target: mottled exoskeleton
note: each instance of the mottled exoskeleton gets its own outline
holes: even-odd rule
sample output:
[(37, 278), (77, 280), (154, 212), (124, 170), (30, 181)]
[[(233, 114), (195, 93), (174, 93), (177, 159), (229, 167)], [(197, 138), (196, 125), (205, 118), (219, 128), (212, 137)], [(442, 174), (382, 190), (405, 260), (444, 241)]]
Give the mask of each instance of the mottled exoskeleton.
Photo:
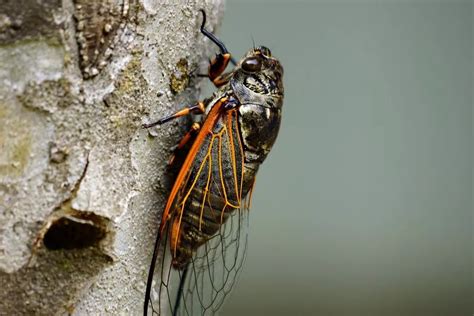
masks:
[[(219, 46), (220, 52), (210, 63), (208, 77), (219, 89), (209, 98), (144, 127), (150, 127), (190, 113), (204, 114), (201, 122), (196, 122), (178, 145), (175, 155), (181, 157), (180, 168), (163, 213), (148, 278), (145, 300), (144, 315), (150, 310), (161, 315), (169, 313), (190, 315), (213, 314), (220, 308), (226, 295), (230, 292), (243, 262), (247, 246), (246, 231), (249, 202), (257, 171), (273, 146), (280, 127), (283, 98), (282, 66), (266, 46), (254, 47), (236, 64), (222, 42), (204, 28), (205, 16), (204, 11), (201, 32)], [(231, 72), (223, 73), (230, 61), (236, 66)]]

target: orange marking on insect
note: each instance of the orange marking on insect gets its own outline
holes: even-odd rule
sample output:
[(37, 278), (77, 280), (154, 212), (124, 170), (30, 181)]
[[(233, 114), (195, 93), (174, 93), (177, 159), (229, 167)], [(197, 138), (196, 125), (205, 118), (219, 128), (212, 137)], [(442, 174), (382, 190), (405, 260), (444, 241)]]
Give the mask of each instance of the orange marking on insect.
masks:
[[(223, 174), (222, 157), (222, 136), (221, 138), (222, 132), (219, 138), (218, 156), (219, 166), (219, 172), (221, 180), (221, 185), (222, 185), (225, 203), (225, 204), (230, 206), (234, 208), (238, 208), (240, 206), (237, 206), (231, 203), (228, 198), (227, 196), (227, 192), (225, 186), (224, 178)], [(225, 131), (226, 130), (226, 126), (224, 125), (223, 127), (223, 131)]]
[[(185, 178), (189, 176), (189, 170), (193, 163), (197, 153), (204, 139), (212, 132), (212, 128), (219, 118), (221, 110), (228, 98), (224, 97), (215, 103), (208, 115), (189, 152), (179, 172), (168, 199), (165, 207), (160, 225), (160, 232), (162, 235), (169, 217), (171, 208)], [(184, 202), (180, 213), (179, 226), (181, 222), (183, 209), (184, 209)], [(177, 238), (174, 247), (174, 252), (176, 255)], [(178, 235), (180, 227), (178, 227), (177, 231)]]
[[(172, 223), (170, 235), (171, 240), (170, 241), (171, 245), (177, 245), (179, 240), (180, 235), (179, 232), (180, 229), (178, 221), (175, 219)], [(175, 257), (176, 255), (176, 247), (175, 249)]]
[(211, 203), (210, 196), (211, 195), (207, 195), (207, 200), (208, 198), (207, 202), (210, 210), (210, 212), (213, 216), (214, 210)]
[[(240, 208), (240, 196), (237, 187), (236, 165), (235, 162), (235, 151), (233, 147), (233, 142), (234, 141), (230, 141), (232, 144), (229, 144), (229, 147), (231, 151), (232, 165), (234, 176), (234, 182), (237, 201), (237, 203), (239, 204), (235, 205), (228, 201), (227, 202), (228, 205), (234, 208)], [(227, 133), (229, 135), (231, 135), (232, 131), (232, 129), (230, 134), (229, 134), (228, 127), (224, 126)], [(230, 136), (228, 136), (229, 139)]]
[(226, 203), (228, 203), (227, 196), (227, 194), (224, 182), (222, 166), (222, 152), (221, 154), (222, 141), (221, 137), (219, 137), (218, 154), (219, 170), (220, 180), (223, 191), (224, 199)]
[[(244, 173), (244, 162), (245, 156), (242, 143), (241, 137), (240, 133), (237, 133), (241, 155), (241, 175), (240, 192), (240, 196), (242, 196), (243, 191)], [(236, 117), (235, 124), (237, 125), (236, 128), (237, 129), (239, 128), (237, 119)], [(237, 114), (236, 115), (237, 117)]]
[(172, 116), (174, 117), (179, 117), (187, 115), (190, 113), (190, 109), (189, 108), (185, 108), (177, 112)]
[[(205, 111), (205, 106), (203, 102), (201, 101), (199, 101), (197, 105), (197, 106), (202, 113), (206, 112)], [(195, 123), (194, 122), (193, 127), (195, 127), (195, 124), (196, 124), (200, 125), (198, 123)]]
[(228, 113), (227, 115), (227, 119), (228, 129), (230, 132), (228, 132), (228, 136), (230, 145), (229, 145), (231, 152), (232, 164), (234, 180), (235, 190), (237, 196), (237, 200), (239, 203), (238, 207), (240, 207), (241, 201), (241, 192), (239, 192), (238, 185), (237, 172), (235, 148), (234, 147), (232, 123), (232, 113)]
[[(184, 209), (186, 205), (187, 200), (192, 192), (195, 186), (205, 164), (202, 162), (197, 172), (197, 174), (190, 188), (187, 192), (181, 204), (181, 208), (179, 213), (179, 217), (177, 233), (179, 234), (180, 232), (182, 217), (184, 213)], [(176, 239), (176, 244), (173, 245), (174, 253), (175, 257), (176, 256), (177, 244), (178, 239)]]
[(206, 187), (204, 189), (204, 196), (201, 204), (201, 208), (199, 220), (199, 229), (201, 232), (202, 226), (202, 222), (204, 210), (205, 203), (208, 191), (209, 191), (209, 185), (211, 177), (212, 171), (212, 160), (210, 154), (212, 146), (211, 145), (209, 150), (208, 148), (208, 154), (207, 154), (205, 159), (209, 159), (209, 163), (208, 170), (209, 168), (208, 174), (208, 178), (206, 183)]
[[(240, 133), (237, 133), (237, 138), (240, 151), (241, 159), (241, 172), (239, 196), (241, 200), (242, 198), (243, 191), (244, 167), (244, 153)], [(236, 130), (239, 128), (237, 118), (237, 110), (233, 110), (232, 113), (233, 114), (236, 116), (234, 120)]]
[(218, 55), (217, 57), (210, 61), (209, 70), (208, 68), (209, 77), (213, 82), (223, 73), (229, 62), (231, 57), (230, 53), (225, 53), (227, 54)]
[(220, 87), (225, 84), (229, 82), (229, 79), (227, 77), (223, 77), (222, 75), (217, 77), (213, 80), (213, 82), (216, 87)]

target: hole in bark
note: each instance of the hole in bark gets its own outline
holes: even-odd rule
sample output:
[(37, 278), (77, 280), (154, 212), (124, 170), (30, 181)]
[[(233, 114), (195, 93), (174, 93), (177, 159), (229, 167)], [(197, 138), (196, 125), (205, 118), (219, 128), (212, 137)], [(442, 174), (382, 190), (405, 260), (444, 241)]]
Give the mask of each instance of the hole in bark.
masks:
[(64, 216), (54, 221), (46, 233), (43, 240), (45, 247), (52, 250), (61, 249), (73, 249), (84, 248), (96, 245), (106, 236), (106, 224), (104, 220), (97, 216), (92, 216), (90, 215), (83, 219), (71, 216)]

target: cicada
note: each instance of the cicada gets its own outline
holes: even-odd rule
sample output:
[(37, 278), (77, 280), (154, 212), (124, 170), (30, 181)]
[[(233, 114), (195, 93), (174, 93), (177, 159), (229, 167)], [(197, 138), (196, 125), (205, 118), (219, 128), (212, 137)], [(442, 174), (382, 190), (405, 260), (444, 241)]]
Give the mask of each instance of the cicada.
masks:
[[(173, 164), (180, 160), (180, 167), (162, 215), (148, 277), (145, 297), (144, 316), (151, 312), (158, 315), (211, 315), (217, 312), (232, 289), (244, 261), (247, 245), (248, 210), (257, 172), (276, 140), (280, 125), (284, 91), (282, 79), (283, 69), (279, 61), (273, 56), (268, 48), (261, 46), (251, 48), (239, 62), (235, 62), (225, 46), (218, 38), (205, 28), (206, 18), (205, 12), (201, 10), (203, 17), (200, 32), (218, 46), (220, 52), (210, 61), (208, 76), (217, 88), (211, 97), (184, 108), (154, 123), (143, 125), (147, 128), (190, 114), (202, 114), (202, 120), (194, 123), (191, 129), (180, 141), (174, 155), (183, 159), (174, 159)], [(235, 66), (232, 71), (224, 72), (230, 62)]]

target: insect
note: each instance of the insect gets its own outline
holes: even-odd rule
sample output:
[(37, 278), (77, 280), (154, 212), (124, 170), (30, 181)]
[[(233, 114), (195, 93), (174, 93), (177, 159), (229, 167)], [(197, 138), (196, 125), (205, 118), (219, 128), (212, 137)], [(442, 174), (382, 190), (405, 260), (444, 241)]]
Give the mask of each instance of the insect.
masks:
[[(147, 128), (190, 114), (203, 114), (202, 120), (193, 124), (191, 129), (178, 144), (172, 164), (180, 160), (180, 168), (163, 212), (148, 276), (145, 298), (144, 315), (151, 311), (155, 315), (211, 315), (217, 312), (232, 289), (244, 261), (247, 244), (248, 209), (257, 171), (273, 146), (279, 130), (284, 91), (282, 79), (283, 69), (279, 61), (272, 56), (269, 49), (263, 46), (251, 48), (239, 62), (235, 62), (222, 42), (205, 28), (206, 14), (201, 10), (203, 17), (200, 32), (218, 46), (221, 51), (209, 62), (208, 77), (218, 89), (211, 97), (181, 110), (154, 123), (143, 125)], [(235, 65), (232, 71), (224, 73), (229, 61)]]

